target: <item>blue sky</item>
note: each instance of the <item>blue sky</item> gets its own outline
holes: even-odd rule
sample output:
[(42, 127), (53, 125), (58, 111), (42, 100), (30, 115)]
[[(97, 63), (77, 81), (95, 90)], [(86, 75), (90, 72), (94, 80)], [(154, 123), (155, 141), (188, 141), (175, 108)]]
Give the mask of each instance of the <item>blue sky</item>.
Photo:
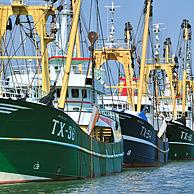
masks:
[[(162, 31), (162, 38), (161, 42), (163, 42), (166, 37), (171, 37), (173, 45), (173, 49), (174, 53), (178, 42), (178, 37), (180, 29), (181, 24), (183, 19), (189, 19), (191, 25), (194, 28), (194, 0), (153, 0), (154, 13), (153, 16), (153, 23), (165, 23), (161, 27), (166, 29)], [(103, 24), (106, 28), (107, 18), (106, 20), (107, 13), (107, 9), (103, 6), (110, 5), (112, 1), (117, 5), (121, 6), (116, 9), (115, 18), (116, 38), (123, 38), (123, 31), (125, 22), (130, 21), (132, 24), (135, 31), (144, 5), (144, 0), (98, 0), (100, 5), (100, 9), (101, 17), (103, 21)], [(89, 10), (86, 9), (84, 14), (87, 18), (89, 15)], [(82, 0), (84, 5), (84, 3), (90, 4), (90, 0)], [(0, 3), (10, 2), (10, 0), (0, 0)], [(43, 0), (32, 0), (35, 2), (43, 2)], [(93, 0), (94, 3), (97, 0)], [(70, 0), (65, 0), (68, 1)]]
[[(165, 24), (161, 27), (166, 29), (162, 31), (162, 37), (160, 37), (164, 39), (167, 37), (171, 37), (173, 45), (174, 51), (173, 49), (174, 53), (178, 42), (178, 38), (181, 24), (184, 18), (189, 20), (192, 27), (194, 28), (194, 16), (193, 12), (194, 8), (194, 0), (154, 0), (153, 3), (154, 10), (153, 19), (153, 23), (163, 23)], [(111, 2), (114, 1), (115, 5), (119, 5), (120, 6), (116, 11), (115, 15), (116, 25), (115, 24), (116, 30), (116, 36), (118, 37), (123, 36), (123, 32), (124, 24), (126, 21), (130, 21), (135, 29), (136, 29), (144, 4), (144, 0), (101, 0), (99, 2), (101, 6), (100, 8), (102, 13), (103, 10), (104, 12), (103, 16), (106, 16), (106, 8), (102, 7), (108, 4), (111, 5)], [(104, 19), (104, 22), (106, 22), (106, 19)], [(163, 39), (162, 42), (164, 41)]]

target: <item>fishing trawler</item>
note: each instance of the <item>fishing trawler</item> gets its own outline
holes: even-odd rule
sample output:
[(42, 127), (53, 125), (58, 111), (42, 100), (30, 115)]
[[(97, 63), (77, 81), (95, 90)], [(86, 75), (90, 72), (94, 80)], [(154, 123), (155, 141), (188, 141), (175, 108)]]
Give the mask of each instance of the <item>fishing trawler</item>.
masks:
[[(67, 89), (71, 65), (76, 60), (75, 64), (81, 64), (81, 62), (89, 59), (78, 57), (72, 60), (75, 40), (78, 35), (78, 23), (81, 5), (81, 0), (72, 1), (73, 11), (73, 17), (69, 37), (67, 55), (64, 57), (63, 49), (61, 48), (62, 56), (51, 56), (50, 61), (53, 66), (48, 67), (48, 44), (54, 41), (57, 33), (56, 14), (57, 10), (61, 13), (60, 20), (67, 14), (63, 12), (63, 5), (59, 5), (56, 10), (53, 3), (57, 1), (48, 1), (43, 5), (30, 5), (31, 2), (25, 2), (22, 0), (13, 0), (11, 5), (0, 5), (0, 12), (1, 16), (0, 21), (1, 26), (0, 31), (0, 57), (1, 71), (0, 124), (0, 183), (15, 183), (19, 182), (74, 179), (101, 176), (121, 171), (123, 158), (123, 145), (119, 121), (117, 114), (106, 110), (99, 110), (95, 98), (98, 92), (102, 92), (103, 88), (91, 76), (71, 74), (69, 86)], [(95, 41), (95, 34), (90, 33), (89, 39), (93, 48)], [(13, 33), (20, 37), (20, 41), (13, 44)], [(46, 20), (51, 21), (50, 30), (46, 29)], [(21, 27), (21, 37), (15, 29), (17, 26)], [(31, 42), (35, 49), (34, 51), (27, 45)], [(97, 90), (93, 90), (95, 81), (99, 87)], [(52, 60), (57, 58), (61, 59), (57, 64)], [(29, 41), (22, 36), (26, 35)], [(6, 34), (11, 42), (11, 47)], [(33, 70), (33, 63), (36, 68)], [(27, 23), (28, 27), (23, 25)], [(58, 27), (64, 27), (62, 24)], [(22, 62), (25, 64), (22, 68)], [(14, 26), (11, 24), (15, 22)], [(18, 51), (22, 49), (21, 53)]]
[[(158, 82), (157, 88), (161, 87), (163, 88), (160, 93), (157, 93), (158, 105), (158, 114), (165, 119), (164, 126), (164, 130), (166, 130), (166, 135), (169, 140), (170, 147), (169, 156), (169, 160), (188, 160), (193, 158), (192, 150), (193, 142), (193, 134), (192, 125), (193, 127), (192, 111), (193, 95), (192, 97), (193, 86), (191, 66), (191, 26), (188, 20), (183, 20), (181, 27), (179, 44), (177, 47), (177, 52), (175, 56), (172, 55), (172, 44), (170, 38), (167, 38), (164, 43), (164, 49), (163, 58), (159, 58), (159, 45), (156, 46), (158, 55), (154, 57), (157, 59), (158, 63), (154, 68), (158, 71), (158, 74), (162, 77)], [(149, 68), (149, 63), (146, 67)]]
[(142, 54), (140, 68), (141, 70), (139, 78), (134, 77), (134, 45), (131, 44), (132, 38), (132, 26), (128, 21), (125, 25), (125, 40), (124, 44), (121, 44), (121, 40), (117, 43), (115, 38), (114, 17), (115, 7), (113, 3), (110, 9), (112, 15), (111, 20), (111, 26), (109, 32), (109, 42), (101, 44), (103, 46), (97, 48), (94, 53), (96, 61), (96, 68), (100, 69), (103, 63), (108, 61), (115, 60), (123, 65), (124, 73), (124, 77), (120, 79), (124, 82), (118, 86), (112, 86), (108, 89), (118, 89), (119, 92), (115, 92), (113, 96), (107, 96), (103, 95), (99, 96), (99, 104), (106, 109), (112, 110), (118, 113), (119, 117), (124, 144), (124, 156), (123, 167), (140, 167), (157, 166), (168, 162), (168, 153), (169, 149), (168, 144), (168, 140), (166, 139), (163, 122), (163, 119), (159, 117), (156, 112), (155, 98), (151, 95), (146, 93), (146, 83), (144, 78), (145, 76), (146, 51), (148, 39), (149, 22), (152, 11), (151, 9), (152, 5), (152, 0), (146, 0), (144, 11), (145, 16), (144, 27), (144, 33), (142, 43)]
[(192, 113), (193, 95), (193, 87), (192, 72), (191, 70), (192, 66), (191, 61), (191, 26), (188, 20), (184, 19), (182, 23), (181, 28), (181, 33), (180, 35), (181, 39), (179, 42), (178, 49), (177, 62), (177, 66), (173, 70), (174, 81), (173, 82), (173, 88), (170, 93), (173, 94), (173, 98), (174, 102), (167, 112), (171, 112), (171, 118), (168, 120), (167, 125), (166, 133), (169, 140), (170, 146), (169, 159), (174, 160), (189, 160), (194, 159), (194, 144), (193, 119)]

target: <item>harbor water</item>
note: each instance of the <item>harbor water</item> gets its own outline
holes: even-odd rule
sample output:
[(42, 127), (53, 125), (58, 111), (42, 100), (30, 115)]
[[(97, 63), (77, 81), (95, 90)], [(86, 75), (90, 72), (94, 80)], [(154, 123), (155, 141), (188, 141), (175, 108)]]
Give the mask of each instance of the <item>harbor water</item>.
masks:
[(98, 178), (81, 180), (67, 181), (44, 182), (36, 183), (24, 183), (12, 185), (0, 185), (0, 194), (5, 194), (12, 193), (19, 194), (17, 193), (26, 194), (44, 194), (51, 193), (55, 194), (76, 193), (96, 194), (103, 193), (101, 194), (128, 193), (150, 193), (154, 194), (157, 193), (166, 194), (171, 193), (175, 194), (180, 193), (194, 193), (194, 161), (186, 161), (182, 162), (172, 162), (168, 164), (158, 168), (140, 168), (125, 170), (121, 173), (114, 174), (110, 176), (106, 176)]

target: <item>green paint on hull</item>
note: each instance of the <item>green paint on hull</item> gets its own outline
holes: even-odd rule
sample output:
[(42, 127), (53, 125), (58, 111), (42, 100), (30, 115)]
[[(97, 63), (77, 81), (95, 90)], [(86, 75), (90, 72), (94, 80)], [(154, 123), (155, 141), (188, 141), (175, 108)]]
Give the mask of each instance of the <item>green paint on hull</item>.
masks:
[(6, 172), (56, 179), (69, 179), (93, 177), (110, 174), (116, 172), (120, 172), (122, 168), (123, 154), (123, 146), (122, 142), (114, 143), (106, 143), (95, 140), (82, 131), (78, 125), (68, 116), (60, 110), (42, 105), (23, 101), (16, 101), (8, 99), (0, 99), (0, 107), (7, 107), (11, 113), (6, 113), (0, 112), (0, 172)]
[(194, 159), (194, 141), (193, 136), (194, 138), (194, 132), (189, 128), (183, 125), (176, 122), (170, 121), (169, 123), (168, 121), (167, 131), (166, 135), (169, 140), (169, 145), (170, 149), (169, 154), (169, 159), (172, 160), (190, 160)]

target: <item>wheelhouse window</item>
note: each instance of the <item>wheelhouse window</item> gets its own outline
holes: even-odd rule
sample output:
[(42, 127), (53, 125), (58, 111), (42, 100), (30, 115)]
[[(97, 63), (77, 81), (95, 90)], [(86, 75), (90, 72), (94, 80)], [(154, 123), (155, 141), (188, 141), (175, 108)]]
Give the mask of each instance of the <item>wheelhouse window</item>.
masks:
[(118, 104), (118, 109), (122, 109), (122, 105), (120, 104)]
[(57, 95), (57, 97), (60, 97), (61, 89), (58, 88), (56, 91)]
[(114, 103), (113, 108), (116, 109), (117, 107), (116, 103), (115, 105)]
[(79, 89), (71, 89), (72, 97), (73, 98), (79, 98)]
[[(57, 90), (56, 88), (57, 97), (59, 98), (60, 97), (61, 89), (59, 87)], [(67, 92), (66, 96), (68, 99), (69, 96), (68, 89)]]
[(87, 98), (87, 90), (86, 89), (82, 89), (82, 98)]

